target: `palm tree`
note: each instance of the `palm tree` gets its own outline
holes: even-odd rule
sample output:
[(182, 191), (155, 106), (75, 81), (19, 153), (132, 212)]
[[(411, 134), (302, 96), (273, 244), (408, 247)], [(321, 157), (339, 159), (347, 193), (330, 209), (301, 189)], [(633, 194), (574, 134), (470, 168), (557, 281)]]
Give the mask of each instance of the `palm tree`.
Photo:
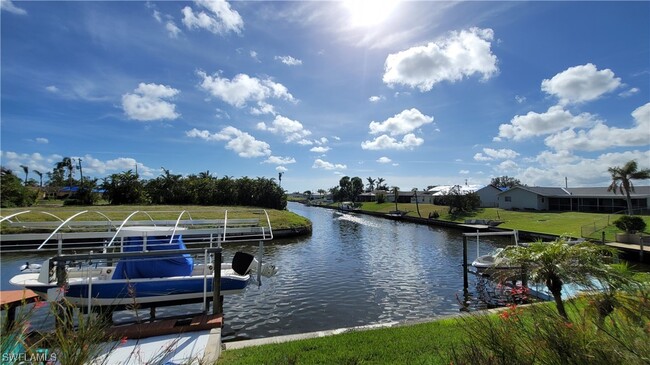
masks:
[(28, 174), (29, 172), (29, 167), (25, 165), (20, 165), (20, 166), (23, 170), (25, 172), (25, 176), (24, 185), (27, 185)]
[(371, 177), (369, 177), (367, 178), (368, 184), (368, 192), (373, 192), (374, 190), (376, 180)]
[(632, 206), (632, 202), (630, 192), (634, 192), (634, 187), (631, 180), (635, 179), (639, 180), (650, 179), (650, 169), (637, 170), (637, 163), (635, 160), (631, 160), (622, 167), (610, 167), (608, 170), (612, 177), (612, 181), (607, 191), (612, 191), (616, 194), (617, 190), (626, 195), (628, 211), (628, 215), (632, 215), (633, 211)]
[(394, 186), (392, 190), (393, 190), (395, 206), (395, 211), (398, 212), (399, 212), (398, 206), (399, 188), (400, 187)]
[(386, 180), (380, 177), (378, 177), (377, 180), (377, 188), (378, 190), (382, 188), (383, 187), (382, 183)]
[[(517, 246), (507, 250), (504, 255), (509, 259), (509, 266), (523, 268), (533, 282), (544, 283), (553, 296), (558, 313), (568, 321), (568, 317), (562, 298), (562, 289), (564, 284), (569, 282), (588, 287), (593, 286), (593, 279), (604, 279), (617, 275), (606, 263), (610, 258), (616, 256), (616, 250), (606, 246), (584, 243), (572, 245), (568, 244), (561, 238), (553, 242), (535, 242), (525, 247)], [(498, 275), (502, 278), (513, 277), (519, 269), (505, 270)]]
[(68, 184), (71, 189), (72, 187), (72, 181), (73, 177), (74, 165), (71, 158), (69, 157), (64, 157), (61, 162), (56, 163), (56, 170), (60, 170), (67, 169), (68, 171)]
[(416, 209), (419, 217), (421, 218), (421, 215), (419, 209), (419, 205), (418, 201), (417, 194), (418, 189), (417, 188), (413, 188), (412, 191), (414, 194), (416, 206)]
[(40, 180), (40, 185), (38, 186), (42, 187), (42, 178), (43, 174), (41, 172), (37, 170), (33, 170), (33, 172), (39, 176)]

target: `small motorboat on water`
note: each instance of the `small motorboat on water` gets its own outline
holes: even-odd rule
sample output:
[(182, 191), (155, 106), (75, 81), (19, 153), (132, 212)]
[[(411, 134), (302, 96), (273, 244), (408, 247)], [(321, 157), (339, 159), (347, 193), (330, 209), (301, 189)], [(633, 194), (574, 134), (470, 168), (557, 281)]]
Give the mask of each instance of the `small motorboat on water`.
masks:
[(350, 212), (357, 211), (358, 209), (353, 202), (349, 201), (344, 201), (339, 204), (339, 210), (343, 212)]

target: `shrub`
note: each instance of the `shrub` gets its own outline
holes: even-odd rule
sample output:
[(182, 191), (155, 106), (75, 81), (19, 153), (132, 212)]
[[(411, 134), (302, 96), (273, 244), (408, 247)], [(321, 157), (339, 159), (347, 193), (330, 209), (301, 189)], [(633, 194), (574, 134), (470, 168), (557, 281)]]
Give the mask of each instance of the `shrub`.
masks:
[(377, 204), (381, 204), (385, 202), (386, 201), (386, 197), (385, 194), (377, 194), (376, 196)]
[(619, 229), (629, 233), (633, 233), (639, 231), (644, 231), (646, 227), (645, 221), (641, 217), (635, 216), (631, 216), (627, 215), (621, 217), (614, 222), (614, 225)]

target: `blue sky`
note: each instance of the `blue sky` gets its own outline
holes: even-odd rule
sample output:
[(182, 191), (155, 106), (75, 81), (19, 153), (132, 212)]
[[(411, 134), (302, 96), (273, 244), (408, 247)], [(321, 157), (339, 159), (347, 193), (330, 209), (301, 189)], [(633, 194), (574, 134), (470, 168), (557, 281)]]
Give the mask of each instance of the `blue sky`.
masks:
[(408, 189), (445, 184), (487, 184), (493, 177), (507, 175), (533, 186), (571, 186), (604, 186), (610, 182), (607, 169), (636, 158), (641, 168), (650, 168), (650, 2), (414, 2), (366, 1), (322, 2), (90, 2), (29, 2), (1, 0), (1, 164), (23, 176), (20, 164), (45, 173), (64, 157), (81, 158), (84, 176), (102, 177), (136, 168), (144, 179), (160, 176), (162, 167), (184, 175), (208, 170), (216, 176), (275, 177), (283, 171), (282, 186), (290, 192), (333, 188), (342, 176), (383, 177), (388, 185)]

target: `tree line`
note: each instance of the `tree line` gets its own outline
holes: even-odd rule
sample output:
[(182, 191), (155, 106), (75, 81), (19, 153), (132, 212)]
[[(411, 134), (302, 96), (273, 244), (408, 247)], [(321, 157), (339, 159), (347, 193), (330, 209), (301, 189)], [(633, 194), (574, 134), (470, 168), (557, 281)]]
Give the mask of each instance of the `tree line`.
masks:
[[(29, 168), (24, 167), (25, 179), (22, 183), (19, 177), (10, 170), (2, 167), (0, 179), (2, 198), (0, 202), (2, 207), (30, 206), (35, 202), (40, 194), (55, 196), (61, 194), (67, 197), (63, 204), (70, 205), (93, 205), (103, 198), (113, 205), (137, 204), (185, 205), (255, 206), (281, 210), (286, 208), (286, 194), (273, 178), (258, 177), (254, 179), (248, 177), (236, 178), (225, 176), (218, 178), (207, 171), (186, 176), (175, 174), (164, 168), (161, 175), (152, 179), (143, 179), (133, 170), (112, 174), (102, 179), (83, 177), (81, 163), (77, 164), (71, 159), (66, 157), (60, 162), (56, 163), (52, 171), (47, 173), (49, 180), (43, 186), (42, 173), (37, 173), (41, 178), (40, 183), (28, 178)], [(79, 170), (79, 179), (75, 179), (74, 170)]]

